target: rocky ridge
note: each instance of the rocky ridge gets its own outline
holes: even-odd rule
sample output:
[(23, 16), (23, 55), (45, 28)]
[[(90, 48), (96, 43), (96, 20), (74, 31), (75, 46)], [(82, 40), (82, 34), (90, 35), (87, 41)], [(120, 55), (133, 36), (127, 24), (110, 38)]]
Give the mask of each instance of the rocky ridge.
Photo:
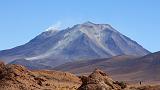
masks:
[(54, 71), (41, 70), (37, 71), (31, 71), (24, 67), (20, 65), (5, 65), (5, 64), (1, 62), (0, 65), (0, 90), (76, 90), (81, 84), (81, 80), (79, 78), (72, 74), (64, 72)]

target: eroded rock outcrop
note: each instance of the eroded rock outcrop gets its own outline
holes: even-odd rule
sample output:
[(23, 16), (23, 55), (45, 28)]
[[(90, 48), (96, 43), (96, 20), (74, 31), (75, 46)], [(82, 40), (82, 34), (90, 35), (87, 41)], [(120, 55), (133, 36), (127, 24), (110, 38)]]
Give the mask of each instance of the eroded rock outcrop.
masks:
[(76, 90), (81, 84), (81, 80), (76, 76), (72, 74), (64, 72), (54, 71), (41, 70), (37, 71), (31, 71), (24, 67), (20, 65), (6, 65), (2, 62), (0, 62), (0, 90)]
[(82, 76), (80, 77), (82, 81), (82, 85), (77, 89), (80, 90), (122, 90), (122, 87), (121, 87), (119, 82), (115, 81), (110, 78), (109, 77), (107, 74), (102, 71), (98, 69), (97, 68), (94, 72), (87, 77), (86, 76)]

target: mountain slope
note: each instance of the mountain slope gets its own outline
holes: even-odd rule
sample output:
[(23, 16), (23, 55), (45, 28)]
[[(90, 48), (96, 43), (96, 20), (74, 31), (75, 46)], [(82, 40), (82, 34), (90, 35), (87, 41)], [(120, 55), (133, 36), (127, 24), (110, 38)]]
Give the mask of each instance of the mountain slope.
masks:
[(16, 60), (15, 60), (9, 63), (9, 64), (13, 64), (22, 65), (26, 67), (31, 70), (38, 70), (47, 69), (51, 69), (52, 67), (38, 63), (33, 62), (35, 61), (31, 61), (24, 59), (18, 59)]
[(124, 80), (128, 81), (135, 82), (143, 81), (144, 83), (147, 82), (160, 82), (160, 62), (160, 52), (156, 52), (142, 57), (128, 56), (124, 55), (122, 56), (118, 56), (110, 58), (104, 59), (100, 59), (84, 61), (79, 61), (67, 63), (54, 68), (54, 70), (68, 71), (73, 73), (80, 74), (86, 74), (91, 73), (89, 72), (95, 69), (93, 68), (99, 68), (106, 72), (110, 72), (109, 73), (114, 79), (119, 80)]
[(110, 58), (99, 59), (89, 60), (81, 61), (69, 62), (58, 66), (53, 69), (56, 70), (67, 71), (78, 74), (84, 73), (88, 74), (86, 73), (90, 73), (91, 70), (92, 72), (95, 68), (99, 68), (110, 73), (110, 74), (114, 73), (113, 74), (115, 73), (118, 74), (118, 71), (114, 72), (114, 70), (115, 70), (119, 69), (119, 72), (122, 72), (123, 73), (122, 69), (120, 71), (120, 67), (121, 68), (125, 68), (126, 69), (130, 67), (130, 65), (129, 67), (130, 61), (131, 61), (138, 58), (138, 57), (126, 55), (121, 55), (123, 56), (117, 56)]
[(82, 24), (78, 24), (70, 28), (68, 28), (64, 30), (58, 30), (60, 31), (55, 30), (51, 30), (44, 32), (33, 39), (29, 42), (24, 45), (16, 47), (12, 49), (0, 51), (0, 59), (4, 60), (6, 62), (10, 62), (17, 59), (24, 59), (34, 61), (38, 63), (41, 63), (45, 65), (54, 66), (52, 67), (57, 66), (64, 63), (72, 61), (83, 60), (102, 58), (106, 58), (119, 55), (128, 55), (143, 56), (150, 53), (150, 52), (145, 49), (134, 41), (125, 36), (107, 24), (95, 24), (91, 22), (87, 22)]

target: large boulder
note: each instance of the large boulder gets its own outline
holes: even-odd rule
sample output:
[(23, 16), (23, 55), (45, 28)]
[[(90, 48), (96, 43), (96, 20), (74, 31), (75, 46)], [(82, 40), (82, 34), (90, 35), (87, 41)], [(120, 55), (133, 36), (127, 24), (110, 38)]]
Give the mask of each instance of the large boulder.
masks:
[(95, 69), (95, 71), (87, 77), (86, 76), (82, 76), (80, 77), (82, 81), (82, 85), (77, 89), (79, 90), (121, 90), (122, 88), (117, 81), (112, 80), (106, 73), (98, 69)]

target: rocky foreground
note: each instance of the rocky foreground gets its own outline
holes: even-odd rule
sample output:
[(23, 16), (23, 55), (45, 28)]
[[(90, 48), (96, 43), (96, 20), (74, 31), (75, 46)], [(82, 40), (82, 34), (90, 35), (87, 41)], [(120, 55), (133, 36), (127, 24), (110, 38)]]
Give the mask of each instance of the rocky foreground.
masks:
[(64, 72), (54, 71), (44, 70), (32, 71), (20, 65), (6, 65), (2, 62), (0, 62), (0, 90), (160, 90), (159, 86), (153, 86), (155, 87), (150, 86), (136, 87), (129, 87), (126, 83), (122, 82), (115, 81), (110, 78), (107, 74), (102, 71), (98, 69), (97, 69), (92, 73), (88, 76), (76, 76), (70, 73)]
[(0, 63), (0, 90), (76, 90), (81, 84), (81, 80), (76, 76), (72, 74), (64, 72), (52, 71), (45, 71), (47, 70), (39, 71), (31, 71), (20, 65), (5, 65), (4, 63)]

